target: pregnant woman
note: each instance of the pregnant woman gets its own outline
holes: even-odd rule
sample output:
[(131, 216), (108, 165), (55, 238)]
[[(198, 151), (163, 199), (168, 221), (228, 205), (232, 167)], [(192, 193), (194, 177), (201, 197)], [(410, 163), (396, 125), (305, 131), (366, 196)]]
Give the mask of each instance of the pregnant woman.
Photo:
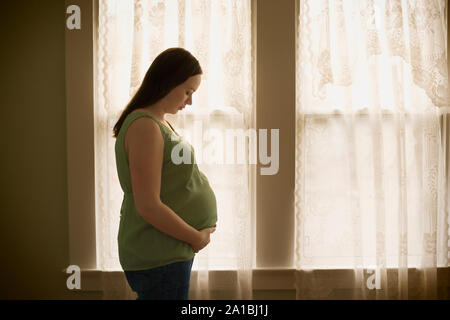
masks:
[[(188, 300), (190, 275), (194, 256), (210, 242), (210, 234), (215, 231), (217, 219), (216, 198), (207, 178), (198, 168), (195, 160), (193, 147), (178, 134), (168, 121), (164, 119), (166, 113), (175, 114), (187, 104), (192, 105), (192, 95), (200, 86), (202, 70), (197, 59), (183, 48), (170, 48), (158, 55), (149, 68), (139, 89), (122, 113), (114, 128), (116, 164), (119, 179), (124, 195), (122, 204), (118, 237), (119, 259), (130, 287), (137, 293), (138, 299)], [(183, 144), (181, 150), (189, 153), (191, 161), (181, 162), (172, 160), (172, 149), (180, 143)], [(186, 155), (178, 155), (185, 159)]]

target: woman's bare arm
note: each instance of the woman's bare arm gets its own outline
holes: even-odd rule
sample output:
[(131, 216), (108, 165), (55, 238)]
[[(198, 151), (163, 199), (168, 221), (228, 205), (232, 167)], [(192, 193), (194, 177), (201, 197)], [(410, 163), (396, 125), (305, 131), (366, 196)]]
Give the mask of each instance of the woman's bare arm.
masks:
[(128, 155), (132, 186), (133, 193), (136, 209), (143, 219), (156, 228), (172, 237), (190, 244), (196, 252), (201, 249), (209, 243), (209, 234), (216, 228), (209, 228), (208, 232), (203, 231), (198, 231), (188, 224), (160, 200), (161, 176), (163, 159), (164, 141), (159, 126), (152, 119), (145, 117), (134, 120), (127, 131), (125, 138), (125, 149)]

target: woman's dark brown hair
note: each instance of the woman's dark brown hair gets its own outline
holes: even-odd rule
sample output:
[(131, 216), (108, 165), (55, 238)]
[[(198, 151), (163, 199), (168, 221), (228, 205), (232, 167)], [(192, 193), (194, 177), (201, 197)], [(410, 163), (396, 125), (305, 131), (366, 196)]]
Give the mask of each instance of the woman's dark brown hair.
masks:
[(140, 87), (134, 96), (124, 110), (113, 128), (113, 137), (117, 138), (119, 132), (126, 117), (133, 111), (142, 107), (146, 107), (155, 103), (165, 96), (174, 88), (186, 81), (189, 77), (202, 74), (202, 70), (198, 61), (190, 52), (182, 48), (169, 48), (158, 55), (152, 63), (147, 72)]

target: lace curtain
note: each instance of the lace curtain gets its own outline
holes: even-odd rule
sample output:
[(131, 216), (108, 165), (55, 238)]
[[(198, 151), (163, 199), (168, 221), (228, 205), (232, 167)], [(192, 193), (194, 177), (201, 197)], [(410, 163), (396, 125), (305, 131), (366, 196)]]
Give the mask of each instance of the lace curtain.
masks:
[[(216, 194), (218, 209), (217, 231), (212, 235), (211, 244), (195, 256), (191, 282), (190, 299), (249, 299), (252, 295), (251, 283), (253, 248), (252, 223), (254, 206), (252, 189), (254, 185), (254, 167), (247, 162), (226, 164), (220, 156), (227, 152), (224, 141), (225, 129), (235, 129), (246, 130), (254, 126), (253, 61), (253, 48), (251, 44), (251, 2), (238, 0), (219, 1), (201, 0), (99, 0), (98, 35), (96, 41), (96, 85), (95, 134), (97, 240), (98, 262), (99, 269), (109, 271), (121, 269), (118, 259), (117, 240), (120, 206), (123, 195), (117, 176), (114, 153), (114, 139), (111, 131), (120, 113), (138, 88), (150, 64), (159, 53), (170, 47), (184, 47), (198, 59), (204, 72), (201, 85), (193, 97), (193, 104), (177, 114), (165, 116), (177, 131), (194, 146), (199, 168), (208, 178)], [(105, 277), (104, 282), (105, 290), (115, 297), (129, 297), (129, 287), (123, 285), (124, 277)]]
[[(437, 268), (449, 266), (448, 163), (448, 128), (449, 96), (447, 62), (447, 0), (299, 0), (297, 45), (296, 152), (296, 278), (297, 298), (342, 298), (377, 299), (436, 298), (438, 285)], [(323, 269), (342, 269), (338, 277), (331, 278)]]

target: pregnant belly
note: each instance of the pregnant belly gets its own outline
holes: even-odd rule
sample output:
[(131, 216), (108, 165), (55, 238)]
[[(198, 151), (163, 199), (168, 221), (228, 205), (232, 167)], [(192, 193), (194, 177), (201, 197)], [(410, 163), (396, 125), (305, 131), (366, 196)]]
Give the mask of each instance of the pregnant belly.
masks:
[(211, 227), (215, 225), (217, 221), (217, 207), (216, 198), (214, 193), (212, 189), (208, 183), (204, 183), (199, 186), (197, 186), (194, 190), (190, 190), (190, 200), (183, 209), (182, 207), (180, 214), (186, 217), (186, 221), (191, 225), (197, 229), (200, 230), (207, 227)]
[(162, 201), (167, 205), (185, 221), (198, 230), (216, 225), (217, 219), (217, 204), (215, 195), (206, 177), (201, 172), (197, 170), (185, 185), (169, 195), (166, 195)]

